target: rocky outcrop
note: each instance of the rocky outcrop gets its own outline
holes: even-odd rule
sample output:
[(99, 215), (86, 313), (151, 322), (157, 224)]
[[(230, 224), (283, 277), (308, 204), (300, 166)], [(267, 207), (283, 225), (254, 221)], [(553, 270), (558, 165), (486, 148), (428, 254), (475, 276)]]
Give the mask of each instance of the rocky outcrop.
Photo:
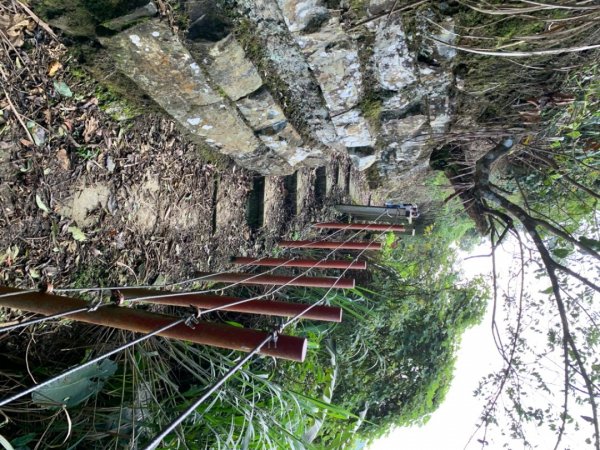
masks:
[[(449, 42), (453, 39), (451, 18), (440, 24), (435, 14), (429, 10), (420, 11), (414, 23), (417, 33), (411, 37), (407, 35), (401, 16), (382, 15), (396, 4), (393, 0), (372, 0), (365, 5), (367, 14), (372, 17), (362, 27), (346, 30), (338, 11), (322, 12), (326, 2), (319, 0), (277, 0), (289, 31), (304, 54), (319, 84), (334, 124), (339, 141), (345, 146), (359, 170), (371, 169), (384, 184), (394, 184), (396, 178), (410, 171), (427, 170), (428, 159), (435, 145), (436, 136), (446, 131), (452, 116), (449, 94), (453, 81), (451, 66), (454, 55), (454, 49), (434, 41), (426, 41), (424, 37), (431, 34), (440, 40)], [(369, 118), (365, 117), (365, 104), (371, 109)]]
[[(450, 93), (453, 85), (452, 63), (456, 52), (451, 48), (426, 37), (433, 36), (442, 41), (453, 42), (453, 19), (447, 18), (439, 25), (435, 20), (435, 15), (430, 11), (422, 11), (416, 22), (417, 33), (410, 37), (404, 32), (402, 23), (396, 19), (388, 23), (383, 19), (371, 22), (375, 35), (382, 38), (376, 42), (372, 58), (378, 81), (387, 91), (388, 97), (382, 102), (381, 131), (377, 160), (373, 166), (381, 182), (379, 188), (383, 196), (392, 198), (402, 196), (396, 189), (401, 180), (422, 178), (429, 169), (429, 161), (432, 151), (440, 144), (452, 121), (453, 107)], [(390, 65), (402, 66), (407, 73), (401, 75), (387, 71)], [(383, 27), (388, 29), (383, 33), (378, 32)]]
[[(339, 141), (347, 148), (373, 146), (374, 139), (366, 121), (358, 107), (364, 92), (362, 75), (358, 52), (358, 46), (355, 40), (344, 32), (340, 23), (339, 14), (331, 17), (317, 32), (309, 34), (294, 34), (297, 43), (302, 50), (319, 84), (332, 118)], [(288, 0), (278, 0), (285, 6), (284, 11), (299, 10), (292, 7), (295, 2)], [(291, 23), (292, 18), (288, 18), (286, 22)], [(290, 26), (290, 31), (294, 31), (295, 27)]]
[[(369, 170), (384, 191), (408, 175), (427, 171), (431, 153), (451, 124), (453, 112), (451, 93), (454, 81), (452, 66), (456, 53), (448, 44), (455, 38), (452, 19), (426, 5), (406, 16), (386, 13), (397, 5), (395, 0), (369, 0), (334, 10), (328, 0), (238, 0), (227, 2), (204, 0), (185, 3), (191, 23), (186, 40), (174, 33), (165, 23), (145, 17), (156, 13), (155, 3), (136, 0), (126, 15), (97, 23), (105, 30), (121, 31), (101, 41), (111, 50), (119, 68), (196, 139), (199, 144), (231, 157), (241, 166), (265, 174), (289, 174), (301, 167), (322, 166), (336, 152), (348, 153), (358, 170)], [(363, 15), (358, 21), (356, 7)]]
[(321, 152), (304, 149), (299, 135), (287, 121), (281, 110), (268, 92), (261, 90), (263, 82), (253, 64), (246, 58), (240, 45), (231, 37), (209, 47), (208, 52), (210, 56), (199, 64), (166, 24), (153, 20), (132, 27), (103, 42), (110, 50), (117, 63), (118, 69), (128, 76), (200, 143), (232, 158), (241, 166), (265, 174), (290, 174), (299, 166), (325, 164)]
[(264, 70), (271, 77), (272, 85), (277, 91), (278, 98), (286, 104), (286, 111), (294, 122), (314, 144), (329, 148), (335, 148), (338, 141), (336, 133), (318, 83), (305, 58), (289, 32), (282, 14), (276, 0), (238, 0), (238, 10), (246, 26), (246, 37), (257, 51), (256, 58), (260, 60)]

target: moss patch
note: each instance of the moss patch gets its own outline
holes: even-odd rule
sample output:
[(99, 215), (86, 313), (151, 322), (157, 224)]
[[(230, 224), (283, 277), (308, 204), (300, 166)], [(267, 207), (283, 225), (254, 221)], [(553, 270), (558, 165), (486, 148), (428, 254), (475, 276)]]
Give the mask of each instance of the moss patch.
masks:
[(264, 83), (272, 95), (278, 102), (286, 117), (308, 144), (312, 140), (306, 131), (308, 126), (304, 119), (304, 115), (294, 104), (290, 99), (295, 97), (289, 93), (290, 86), (277, 76), (275, 71), (271, 68), (268, 57), (265, 53), (265, 48), (258, 37), (258, 31), (253, 23), (245, 18), (237, 19), (234, 33), (240, 44), (243, 48), (247, 58), (251, 60), (260, 73)]
[(147, 3), (147, 0), (40, 0), (31, 4), (37, 13), (52, 25), (62, 30), (71, 35), (78, 37), (94, 37), (96, 33), (96, 27), (103, 22), (126, 14), (132, 10)]

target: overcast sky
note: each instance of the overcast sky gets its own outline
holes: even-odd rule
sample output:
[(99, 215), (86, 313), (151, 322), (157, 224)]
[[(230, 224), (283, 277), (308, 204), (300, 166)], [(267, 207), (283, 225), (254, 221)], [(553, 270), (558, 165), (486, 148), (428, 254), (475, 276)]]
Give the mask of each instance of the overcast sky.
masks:
[[(485, 318), (481, 324), (468, 330), (464, 333), (457, 360), (453, 382), (445, 400), (426, 425), (422, 427), (401, 428), (368, 447), (368, 450), (446, 450), (463, 449), (473, 431), (482, 409), (482, 401), (473, 397), (472, 393), (476, 388), (480, 379), (500, 364), (500, 358), (496, 351), (490, 330), (491, 308), (488, 308)], [(461, 266), (467, 276), (472, 277), (478, 274), (491, 272), (491, 258), (477, 258), (465, 261)], [(473, 254), (489, 253), (489, 247), (475, 250)]]
[[(454, 378), (446, 398), (438, 410), (433, 413), (428, 423), (421, 427), (400, 428), (393, 431), (387, 436), (369, 446), (367, 450), (463, 450), (474, 431), (483, 407), (483, 400), (474, 397), (473, 393), (482, 377), (501, 368), (501, 360), (493, 340), (491, 330), (491, 318), (492, 308), (488, 307), (485, 318), (481, 324), (465, 332), (458, 352)], [(516, 243), (506, 242), (503, 249), (499, 249), (496, 253), (500, 287), (508, 285), (509, 273), (520, 267), (520, 263), (512, 257), (516, 252)], [(560, 408), (562, 383), (561, 374), (561, 356), (559, 352), (553, 360), (548, 358), (545, 367), (539, 369), (546, 379), (555, 384), (557, 397), (556, 408)], [(473, 277), (478, 274), (491, 275), (491, 258), (471, 258), (459, 264), (466, 277)], [(533, 426), (527, 426), (526, 430), (531, 441), (538, 444), (538, 448), (546, 450), (554, 448), (556, 436), (545, 428), (538, 429)], [(590, 434), (585, 432), (568, 432), (564, 437), (560, 449), (578, 450), (588, 448), (582, 441)], [(536, 279), (532, 273), (525, 275), (526, 292), (536, 293), (548, 287), (549, 283), (548, 278)], [(524, 336), (530, 344), (540, 350), (546, 346), (546, 335), (530, 334), (525, 323)], [(489, 442), (487, 449), (493, 450), (502, 448), (501, 443), (494, 440), (494, 435), (499, 435), (496, 429), (485, 437)], [(571, 401), (570, 412), (576, 417), (582, 414), (590, 415), (589, 410), (574, 406)], [(488, 244), (473, 251), (472, 255), (489, 254), (490, 249)], [(480, 449), (481, 445), (475, 437), (467, 449)], [(540, 403), (548, 401), (548, 394), (536, 392)], [(552, 320), (553, 310), (548, 307), (548, 317), (541, 320)], [(513, 449), (523, 448), (523, 443), (515, 441)], [(514, 279), (510, 289), (515, 290)], [(584, 272), (584, 268), (578, 268)]]

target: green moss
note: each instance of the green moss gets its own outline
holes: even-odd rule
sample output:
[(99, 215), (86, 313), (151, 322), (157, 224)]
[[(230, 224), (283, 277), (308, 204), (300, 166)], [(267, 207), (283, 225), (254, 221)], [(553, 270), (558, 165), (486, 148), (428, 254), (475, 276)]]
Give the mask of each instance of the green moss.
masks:
[(36, 12), (53, 26), (58, 28), (73, 36), (80, 37), (95, 37), (97, 26), (102, 23), (111, 19), (125, 15), (134, 9), (147, 3), (147, 0), (41, 0), (32, 4)]
[(73, 279), (72, 287), (77, 288), (81, 288), (95, 286), (101, 285), (103, 281), (107, 280), (109, 275), (106, 269), (95, 264), (88, 264), (80, 267), (76, 270)]
[(136, 8), (144, 5), (149, 2), (145, 0), (81, 0), (82, 5), (99, 21), (102, 22), (106, 21), (110, 19), (124, 15)]
[(367, 0), (350, 0), (349, 4), (349, 8), (352, 13), (358, 18), (362, 18), (367, 16), (367, 12), (368, 2)]
[(310, 142), (311, 138), (306, 132), (309, 127), (304, 120), (304, 115), (300, 109), (290, 99), (295, 97), (290, 91), (290, 86), (277, 76), (276, 71), (271, 68), (268, 55), (265, 54), (265, 48), (260, 39), (258, 31), (252, 22), (244, 18), (236, 20), (234, 31), (235, 37), (243, 48), (247, 58), (250, 59), (257, 68), (263, 79), (265, 85), (273, 96), (279, 103), (286, 117), (295, 127), (306, 142)]
[(375, 97), (364, 98), (359, 105), (360, 108), (364, 116), (372, 127), (378, 130), (381, 124), (380, 120), (382, 109), (382, 100), (377, 96), (373, 96)]
[(371, 129), (376, 135), (381, 127), (381, 121), (382, 105), (385, 94), (378, 89), (379, 85), (372, 70), (372, 63), (373, 47), (375, 36), (365, 28), (361, 34), (359, 42), (358, 52), (359, 64), (363, 80), (362, 86), (364, 90), (360, 102), (358, 106), (368, 122)]
[(366, 170), (366, 176), (368, 184), (371, 189), (374, 189), (382, 185), (383, 178), (382, 177), (377, 168), (373, 165)]

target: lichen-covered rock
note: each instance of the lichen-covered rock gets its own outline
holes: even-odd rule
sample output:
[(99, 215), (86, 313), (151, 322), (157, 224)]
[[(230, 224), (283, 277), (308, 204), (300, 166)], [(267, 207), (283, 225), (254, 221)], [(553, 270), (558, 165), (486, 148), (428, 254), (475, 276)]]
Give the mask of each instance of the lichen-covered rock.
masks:
[(329, 18), (330, 14), (329, 10), (325, 7), (323, 0), (277, 0), (277, 3), (281, 9), (287, 25), (290, 31), (294, 32), (309, 31), (318, 27)]
[(382, 14), (391, 11), (393, 7), (397, 5), (397, 0), (370, 0), (368, 3), (367, 10), (370, 16), (374, 16)]
[(296, 40), (302, 49), (320, 86), (329, 109), (333, 115), (349, 110), (359, 103), (362, 92), (362, 75), (356, 42), (343, 32), (338, 18), (333, 18), (323, 30), (314, 34), (296, 36)]
[(224, 91), (231, 100), (237, 100), (248, 95), (257, 90), (262, 86), (263, 82), (252, 62), (247, 59), (243, 49), (239, 43), (231, 35), (216, 44), (210, 50), (211, 61), (207, 65), (207, 70), (213, 79)]
[(236, 103), (240, 111), (253, 129), (259, 132), (267, 129), (275, 132), (283, 128), (288, 123), (285, 115), (268, 90), (262, 88), (256, 92), (246, 97), (239, 99)]
[(284, 156), (267, 148), (244, 121), (238, 112), (212, 88), (203, 71), (178, 39), (164, 23), (153, 21), (141, 24), (104, 41), (115, 59), (118, 68), (129, 77), (199, 142), (231, 157), (243, 167), (266, 174), (287, 174), (294, 170)]
[(442, 42), (435, 42), (435, 45), (438, 57), (446, 61), (451, 61), (455, 58), (457, 53), (456, 49), (449, 45), (445, 45), (444, 43), (454, 45), (458, 36), (454, 31), (454, 21), (451, 17), (447, 17), (441, 24), (441, 30), (439, 30), (439, 34), (433, 34), (433, 37)]
[(220, 95), (212, 89), (201, 69), (178, 39), (167, 26), (160, 22), (146, 22), (117, 35), (107, 41), (119, 69), (128, 76), (184, 127), (193, 134), (203, 138), (205, 143), (228, 155), (251, 153), (257, 151), (260, 143), (250, 128), (246, 126), (235, 110), (226, 105)]
[(207, 59), (207, 69), (213, 80), (237, 106), (240, 112), (262, 143), (292, 167), (302, 164), (307, 165), (321, 165), (325, 162), (322, 158), (322, 152), (314, 152), (303, 149), (303, 141), (300, 135), (286, 117), (283, 111), (268, 90), (263, 86), (263, 82), (253, 63), (247, 58), (243, 49), (233, 36), (229, 36), (211, 47), (209, 51), (210, 63)]
[(374, 70), (377, 80), (383, 89), (394, 91), (399, 91), (409, 86), (417, 81), (416, 69), (413, 55), (410, 53), (405, 33), (401, 21), (397, 19), (391, 19), (389, 22), (386, 17), (377, 21), (373, 21), (371, 26), (375, 32), (375, 41), (373, 47), (373, 62)]
[(320, 92), (319, 86), (304, 56), (288, 31), (285, 21), (276, 0), (238, 0), (237, 5), (242, 15), (250, 25), (251, 35), (246, 37), (256, 48), (260, 49), (261, 62), (274, 82), (281, 90), (278, 94), (285, 96), (286, 106), (285, 110), (290, 113), (288, 118), (306, 135), (312, 140), (327, 147), (336, 146), (338, 141), (325, 101)]
[(365, 147), (374, 145), (374, 140), (369, 130), (367, 122), (361, 114), (359, 110), (354, 109), (350, 111), (334, 116), (333, 119), (340, 142), (347, 148), (358, 147)]

